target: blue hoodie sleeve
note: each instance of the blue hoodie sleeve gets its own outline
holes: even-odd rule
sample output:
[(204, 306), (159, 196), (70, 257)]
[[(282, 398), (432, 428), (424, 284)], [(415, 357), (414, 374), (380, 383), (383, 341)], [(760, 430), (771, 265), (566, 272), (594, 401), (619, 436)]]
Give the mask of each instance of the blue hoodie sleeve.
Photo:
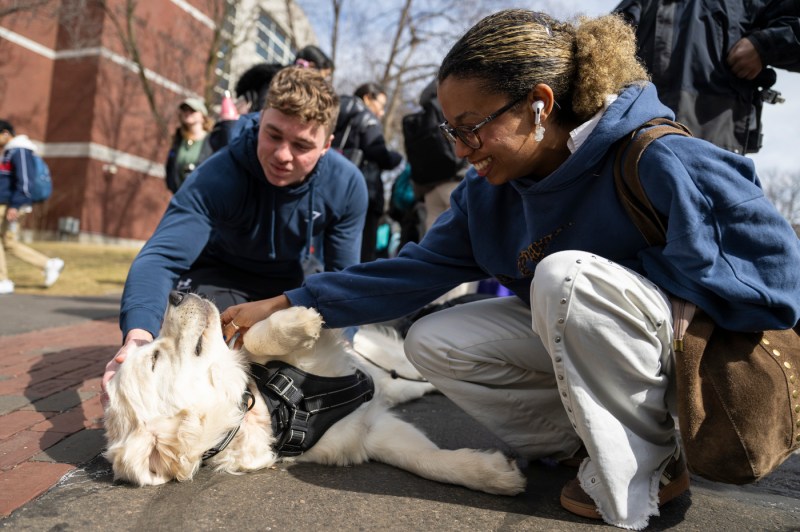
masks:
[(390, 320), (403, 316), (420, 308), (459, 284), (485, 278), (486, 274), (476, 263), (473, 257), (463, 199), (464, 186), (456, 189), (451, 200), (451, 208), (441, 215), (419, 244), (410, 243), (403, 247), (398, 257), (359, 264), (335, 273), (322, 273), (309, 277), (303, 287), (285, 293), (292, 304), (316, 308), (324, 318), (326, 326), (336, 328)]
[(160, 329), (168, 294), (181, 274), (187, 271), (206, 247), (216, 220), (224, 219), (235, 207), (230, 204), (241, 194), (234, 190), (239, 180), (221, 180), (212, 166), (204, 165), (181, 187), (171, 201), (162, 219), (151, 237), (134, 260), (128, 273), (121, 302), (120, 323), (123, 339), (132, 328), (144, 329), (156, 336)]
[(763, 194), (751, 160), (718, 148), (702, 140), (673, 136), (669, 136), (652, 144), (643, 155), (639, 167), (642, 183), (654, 206), (668, 217), (667, 242), (663, 248), (648, 248), (640, 255), (649, 278), (668, 292), (695, 303), (723, 327), (734, 330), (749, 331), (791, 328), (800, 320), (800, 243), (793, 229)]
[(337, 204), (333, 206), (336, 218), (335, 223), (331, 223), (325, 232), (323, 245), (324, 249), (323, 254), (326, 271), (338, 271), (360, 262), (361, 241), (368, 202), (368, 196), (365, 180), (356, 167), (334, 152), (325, 156), (326, 171), (328, 175), (320, 175), (316, 178), (325, 181), (337, 180), (344, 182), (340, 186), (345, 189), (343, 193), (337, 190)]

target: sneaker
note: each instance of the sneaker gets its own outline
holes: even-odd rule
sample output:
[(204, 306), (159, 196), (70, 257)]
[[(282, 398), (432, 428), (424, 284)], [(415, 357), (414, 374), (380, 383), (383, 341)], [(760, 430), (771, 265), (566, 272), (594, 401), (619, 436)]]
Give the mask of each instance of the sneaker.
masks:
[[(685, 459), (679, 448), (670, 460), (661, 476), (659, 494), (659, 507), (674, 499), (688, 490), (690, 478)], [(580, 486), (579, 480), (575, 478), (568, 482), (562, 490), (560, 500), (562, 507), (572, 513), (586, 518), (602, 520), (602, 516), (597, 509), (594, 501)]]
[(0, 281), (0, 295), (5, 294), (12, 294), (14, 291), (14, 284), (11, 280), (5, 279), (7, 280)]
[(44, 283), (45, 287), (50, 287), (57, 281), (65, 265), (63, 260), (59, 258), (50, 258), (46, 264), (44, 271), (45, 280)]

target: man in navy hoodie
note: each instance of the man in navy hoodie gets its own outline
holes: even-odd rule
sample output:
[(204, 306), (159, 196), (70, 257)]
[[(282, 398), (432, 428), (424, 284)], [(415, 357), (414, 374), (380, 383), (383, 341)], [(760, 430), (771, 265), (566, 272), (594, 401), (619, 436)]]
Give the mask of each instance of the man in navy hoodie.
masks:
[(153, 339), (159, 332), (169, 292), (174, 288), (205, 294), (222, 310), (233, 304), (274, 296), (301, 285), (307, 272), (314, 270), (337, 271), (359, 262), (362, 230), (367, 203), (366, 186), (357, 168), (330, 147), (340, 102), (332, 86), (316, 70), (291, 67), (281, 70), (272, 80), (263, 111), (228, 147), (215, 154), (190, 175), (174, 197), (157, 228), (134, 261), (127, 278), (121, 304), (120, 321), (124, 344), (113, 360), (109, 361), (103, 383), (107, 382), (130, 350)]

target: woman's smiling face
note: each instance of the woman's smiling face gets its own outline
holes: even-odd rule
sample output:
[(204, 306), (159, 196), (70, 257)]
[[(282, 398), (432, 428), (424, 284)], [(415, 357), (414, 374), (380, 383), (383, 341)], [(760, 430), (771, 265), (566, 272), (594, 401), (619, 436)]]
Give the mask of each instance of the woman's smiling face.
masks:
[[(456, 155), (467, 158), (481, 176), (491, 184), (498, 185), (532, 173), (536, 166), (538, 144), (534, 139), (533, 113), (530, 108), (528, 98), (524, 98), (521, 102), (484, 125), (477, 132), (482, 145), (475, 149), (468, 147), (460, 139), (455, 143)], [(446, 120), (452, 126), (474, 126), (511, 102), (511, 97), (502, 93), (487, 94), (482, 90), (479, 80), (448, 77), (438, 85), (438, 95)]]

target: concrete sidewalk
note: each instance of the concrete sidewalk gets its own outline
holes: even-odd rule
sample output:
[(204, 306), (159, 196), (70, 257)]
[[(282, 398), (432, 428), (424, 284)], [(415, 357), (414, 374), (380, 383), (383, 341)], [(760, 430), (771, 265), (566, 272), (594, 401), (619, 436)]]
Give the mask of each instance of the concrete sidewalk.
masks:
[[(109, 465), (102, 457), (102, 413), (99, 402), (100, 379), (104, 366), (119, 346), (116, 298), (50, 298), (14, 295), (0, 299), (0, 527), (11, 530), (185, 530), (249, 529), (440, 530), (594, 530), (603, 524), (575, 517), (560, 508), (558, 498), (562, 485), (575, 475), (575, 470), (536, 461), (527, 467), (528, 491), (517, 497), (498, 497), (428, 481), (379, 463), (340, 468), (308, 464), (285, 466), (241, 476), (218, 474), (203, 468), (194, 481), (142, 489), (113, 483)], [(694, 478), (691, 493), (678, 498), (663, 509), (663, 516), (651, 520), (650, 530), (800, 530), (800, 456), (794, 456), (775, 473), (758, 484), (740, 487), (717, 484)], [(397, 413), (420, 427), (441, 447), (503, 447), (499, 442), (440, 394), (401, 407)]]

